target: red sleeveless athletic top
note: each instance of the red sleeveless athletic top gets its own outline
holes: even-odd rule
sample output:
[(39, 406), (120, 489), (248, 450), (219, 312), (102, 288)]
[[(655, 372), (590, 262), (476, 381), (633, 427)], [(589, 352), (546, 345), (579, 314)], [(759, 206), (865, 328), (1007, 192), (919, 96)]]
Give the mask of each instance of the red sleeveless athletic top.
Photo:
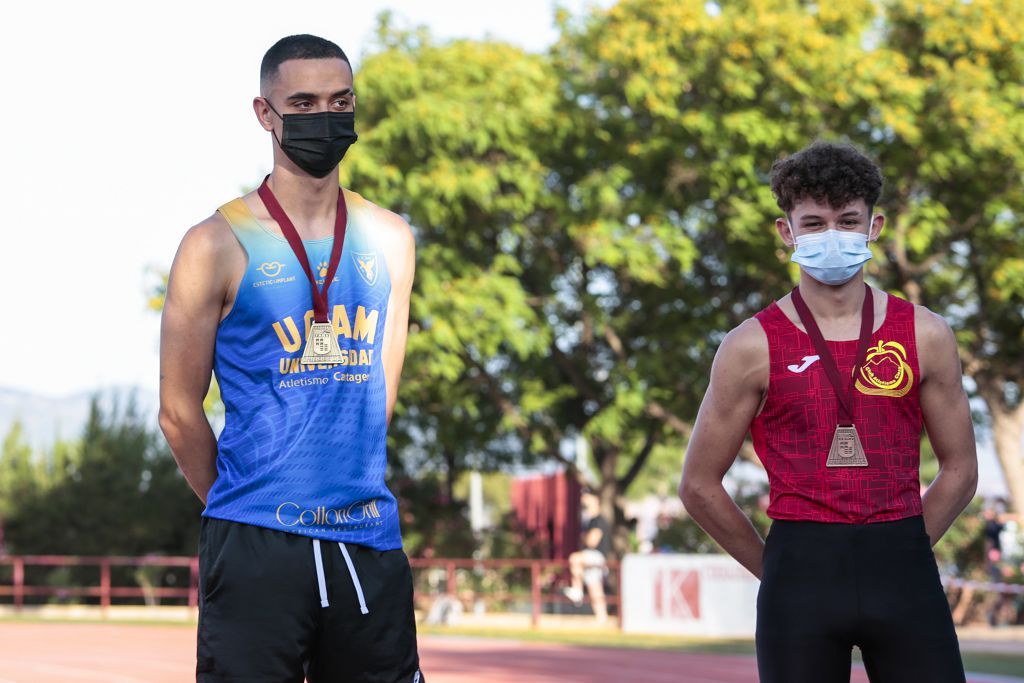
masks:
[[(773, 519), (849, 523), (873, 523), (900, 519), (921, 514), (919, 455), (922, 421), (919, 397), (920, 373), (916, 346), (914, 305), (890, 294), (884, 322), (872, 337), (864, 366), (855, 374), (854, 421), (869, 464), (865, 467), (825, 467), (837, 422), (838, 407), (835, 393), (809, 336), (795, 325), (775, 302), (755, 316), (767, 335), (770, 358), (770, 380), (764, 407), (750, 426), (754, 447), (767, 472), (770, 489), (769, 517)], [(851, 377), (858, 341), (827, 341), (842, 377)]]

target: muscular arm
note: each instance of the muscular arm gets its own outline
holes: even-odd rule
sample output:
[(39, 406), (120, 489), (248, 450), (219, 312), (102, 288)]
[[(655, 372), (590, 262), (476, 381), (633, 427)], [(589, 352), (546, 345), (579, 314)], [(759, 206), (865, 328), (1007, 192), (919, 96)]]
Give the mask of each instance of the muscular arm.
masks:
[(383, 220), (387, 228), (385, 232), (387, 241), (385, 248), (388, 270), (391, 280), (391, 291), (388, 303), (388, 311), (383, 340), (383, 364), (386, 376), (387, 396), (387, 420), (390, 425), (396, 402), (407, 342), (410, 300), (415, 270), (415, 244), (411, 230), (406, 222), (395, 214), (382, 210)]
[(926, 430), (940, 466), (938, 475), (923, 497), (925, 524), (933, 545), (943, 536), (955, 519), (975, 495), (978, 475), (976, 450), (973, 427), (967, 397), (962, 384), (962, 372), (955, 337), (945, 320), (919, 306), (916, 313), (916, 333), (922, 377), (920, 393), (920, 401)]
[(710, 385), (701, 405), (687, 449), (679, 492), (687, 511), (700, 526), (731, 555), (757, 577), (761, 577), (763, 541), (748, 519), (723, 486), (723, 479), (735, 459), (761, 402), (768, 380), (768, 350), (764, 332), (757, 321), (749, 320), (728, 334), (718, 351), (712, 368)]
[(226, 225), (219, 225), (220, 218), (214, 217), (192, 228), (183, 239), (171, 269), (161, 325), (160, 368), (160, 425), (177, 463), (189, 484), (204, 503), (216, 477), (216, 440), (203, 409), (203, 400), (210, 387), (215, 336), (225, 303), (226, 281), (223, 275), (225, 250), (232, 246), (240, 252), (238, 245), (226, 242), (234, 239)]

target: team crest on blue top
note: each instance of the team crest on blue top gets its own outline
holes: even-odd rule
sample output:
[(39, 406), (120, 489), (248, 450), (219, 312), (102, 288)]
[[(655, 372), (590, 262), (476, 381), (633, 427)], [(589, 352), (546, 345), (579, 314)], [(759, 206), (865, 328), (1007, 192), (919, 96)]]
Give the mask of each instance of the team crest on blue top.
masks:
[(378, 278), (378, 258), (376, 253), (362, 253), (354, 252), (353, 257), (358, 273), (367, 284), (373, 286), (376, 282)]

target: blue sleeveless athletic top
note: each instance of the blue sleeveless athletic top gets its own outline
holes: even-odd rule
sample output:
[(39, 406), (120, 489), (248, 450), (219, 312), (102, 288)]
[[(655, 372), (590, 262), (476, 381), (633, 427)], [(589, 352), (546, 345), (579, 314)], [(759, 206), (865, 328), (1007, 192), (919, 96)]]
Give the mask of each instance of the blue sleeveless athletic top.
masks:
[[(305, 366), (299, 362), (313, 314), (310, 282), (285, 239), (261, 225), (241, 197), (219, 208), (249, 258), (233, 307), (217, 328), (214, 369), (226, 411), (224, 428), (218, 440), (217, 478), (208, 495), (204, 515), (338, 542), (359, 544), (383, 551), (402, 547), (395, 498), (385, 484), (386, 454), (386, 387), (381, 355), (390, 283), (383, 252), (375, 242), (372, 206), (357, 194), (345, 190), (348, 215), (346, 237), (339, 267), (328, 293), (329, 309), (345, 362), (339, 365)], [(304, 241), (310, 265), (322, 286), (333, 238)]]

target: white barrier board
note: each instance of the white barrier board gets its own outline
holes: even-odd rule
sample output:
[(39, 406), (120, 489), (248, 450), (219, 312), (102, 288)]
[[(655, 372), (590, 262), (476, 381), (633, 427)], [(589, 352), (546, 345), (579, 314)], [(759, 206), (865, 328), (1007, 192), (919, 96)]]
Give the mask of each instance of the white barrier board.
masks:
[(652, 554), (648, 555), (627, 555), (622, 562), (622, 627), (624, 632), (633, 633), (742, 638), (754, 636), (756, 619), (756, 599), (759, 581), (731, 557), (724, 555), (697, 555)]

